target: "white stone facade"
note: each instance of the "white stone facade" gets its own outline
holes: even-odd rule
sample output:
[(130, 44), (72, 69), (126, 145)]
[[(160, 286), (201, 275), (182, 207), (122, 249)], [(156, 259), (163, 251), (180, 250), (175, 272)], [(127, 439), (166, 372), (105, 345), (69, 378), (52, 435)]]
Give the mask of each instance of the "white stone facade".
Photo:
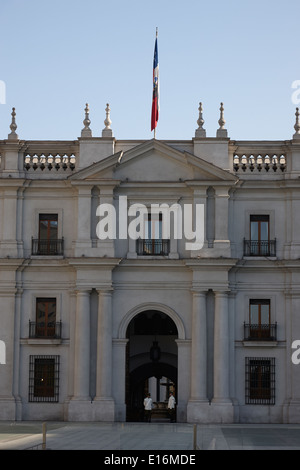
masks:
[[(0, 141), (0, 336), (2, 355), (0, 362), (0, 420), (126, 421), (140, 396), (134, 388), (142, 388), (158, 369), (158, 377), (170, 379), (175, 388), (178, 422), (235, 423), (300, 423), (300, 366), (292, 363), (292, 342), (300, 338), (300, 131), (297, 118), (293, 138), (285, 141), (235, 141), (229, 138), (223, 122), (215, 137), (206, 137), (201, 119), (194, 138), (189, 141), (120, 141), (113, 136), (108, 117), (101, 137), (92, 137), (87, 109), (81, 137), (74, 141), (22, 141), (16, 133), (15, 114), (8, 139)], [(118, 223), (119, 196), (126, 196), (128, 205), (143, 204), (148, 208), (153, 204), (205, 204), (205, 241), (201, 250), (186, 250), (185, 239), (175, 239), (172, 232), (166, 248), (159, 251), (139, 251), (135, 239), (98, 240), (96, 233), (98, 204), (114, 204)], [(47, 303), (47, 316), (54, 309), (54, 323), (60, 327), (59, 333), (30, 331), (29, 326), (38, 327), (38, 302)], [(55, 245), (41, 249), (41, 214), (49, 227), (55, 226)], [(158, 341), (162, 355), (156, 363), (148, 353), (154, 340)], [(254, 325), (252, 312), (259, 312), (258, 323)], [(268, 319), (263, 321), (263, 312), (268, 311)], [(262, 232), (254, 237), (255, 226)], [(261, 235), (267, 226), (267, 238)]]

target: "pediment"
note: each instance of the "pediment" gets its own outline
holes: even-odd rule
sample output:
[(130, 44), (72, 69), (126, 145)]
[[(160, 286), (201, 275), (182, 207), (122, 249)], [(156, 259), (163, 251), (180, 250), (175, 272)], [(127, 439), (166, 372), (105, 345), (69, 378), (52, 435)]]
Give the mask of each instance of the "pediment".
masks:
[(147, 182), (160, 182), (189, 181), (193, 180), (200, 181), (222, 181), (234, 184), (237, 182), (238, 178), (230, 173), (200, 158), (185, 151), (182, 152), (163, 142), (152, 139), (124, 152), (119, 152), (108, 157), (72, 175), (69, 179), (76, 180), (92, 181), (104, 179), (114, 179), (122, 181)]

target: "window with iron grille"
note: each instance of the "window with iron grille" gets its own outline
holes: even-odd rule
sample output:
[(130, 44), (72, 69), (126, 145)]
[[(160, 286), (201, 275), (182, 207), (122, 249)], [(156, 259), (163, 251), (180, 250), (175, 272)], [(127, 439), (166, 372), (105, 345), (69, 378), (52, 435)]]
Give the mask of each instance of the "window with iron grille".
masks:
[(246, 372), (245, 381), (245, 404), (264, 404), (275, 405), (275, 358), (253, 358), (245, 357), (245, 374)]
[(270, 241), (270, 226), (269, 215), (250, 215), (250, 240), (244, 240), (244, 256), (275, 257), (276, 255), (276, 239)]
[(39, 214), (39, 230), (38, 239), (32, 239), (32, 254), (45, 256), (46, 255), (63, 255), (64, 247), (64, 242), (63, 238), (58, 240), (58, 214)]
[(143, 231), (145, 238), (138, 238), (136, 242), (137, 255), (161, 255), (165, 256), (169, 254), (170, 250), (170, 240), (163, 237), (163, 213), (157, 214), (148, 214), (144, 222)]
[(46, 356), (42, 355), (36, 356), (31, 355), (29, 363), (29, 402), (58, 402), (59, 398), (59, 372), (60, 356), (56, 355), (48, 355)]
[(56, 298), (36, 298), (36, 337), (55, 337), (56, 313)]
[(277, 324), (275, 323), (271, 324), (271, 316), (270, 299), (250, 299), (249, 304), (249, 324), (245, 323), (244, 333), (244, 339), (249, 340), (266, 340), (275, 341), (277, 336)]

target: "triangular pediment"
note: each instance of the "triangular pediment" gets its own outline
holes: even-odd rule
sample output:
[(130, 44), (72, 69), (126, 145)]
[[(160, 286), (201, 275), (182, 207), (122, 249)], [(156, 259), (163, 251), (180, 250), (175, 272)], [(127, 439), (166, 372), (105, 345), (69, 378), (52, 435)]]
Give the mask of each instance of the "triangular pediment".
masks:
[(134, 147), (124, 152), (121, 151), (108, 157), (73, 174), (69, 179), (76, 180), (92, 181), (104, 179), (114, 179), (124, 181), (144, 182), (192, 181), (190, 180), (203, 181), (222, 181), (234, 184), (238, 181), (238, 178), (232, 174), (196, 156), (185, 151), (178, 150), (163, 142), (153, 139)]

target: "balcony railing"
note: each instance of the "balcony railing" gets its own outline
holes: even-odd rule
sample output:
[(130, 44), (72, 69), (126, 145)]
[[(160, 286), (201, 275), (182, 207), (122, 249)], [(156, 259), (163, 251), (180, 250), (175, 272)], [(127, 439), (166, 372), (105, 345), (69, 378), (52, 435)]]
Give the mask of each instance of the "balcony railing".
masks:
[(244, 340), (249, 341), (277, 341), (277, 323), (271, 324), (248, 324), (244, 323)]
[(42, 338), (61, 339), (62, 326), (62, 322), (61, 321), (57, 322), (33, 322), (29, 320), (29, 338)]
[(59, 255), (63, 255), (64, 251), (64, 240), (63, 238), (61, 239), (32, 239), (32, 255), (50, 256)]
[(136, 244), (137, 253), (138, 255), (161, 256), (165, 256), (169, 254), (170, 250), (170, 240), (166, 239), (137, 239)]
[(275, 257), (276, 255), (276, 239), (272, 240), (245, 240), (244, 238), (244, 256), (252, 256), (271, 257)]

